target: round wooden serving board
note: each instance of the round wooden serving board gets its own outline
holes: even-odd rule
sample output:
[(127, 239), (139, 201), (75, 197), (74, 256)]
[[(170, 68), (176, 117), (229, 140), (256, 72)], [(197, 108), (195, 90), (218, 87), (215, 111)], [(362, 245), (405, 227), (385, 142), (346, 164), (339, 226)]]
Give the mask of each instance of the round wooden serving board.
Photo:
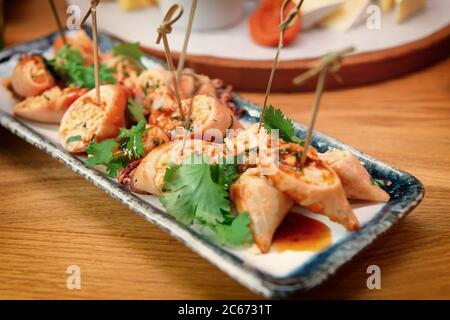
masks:
[[(392, 48), (377, 51), (353, 54), (345, 59), (339, 74), (343, 81), (339, 82), (333, 77), (328, 77), (327, 88), (334, 89), (368, 84), (400, 76), (424, 68), (450, 55), (450, 24), (442, 29), (422, 39)], [(199, 73), (203, 73), (215, 78), (220, 78), (233, 85), (236, 90), (261, 91), (266, 89), (268, 79), (272, 64), (272, 60), (256, 61), (222, 58), (200, 55), (189, 55), (185, 65), (194, 69)], [(316, 63), (318, 59), (299, 59), (301, 60), (279, 61), (273, 85), (273, 91), (283, 92), (302, 91), (310, 91), (315, 89), (315, 78), (301, 86), (296, 86), (292, 83), (292, 79), (310, 68)], [(164, 59), (164, 51), (143, 47), (144, 51), (159, 58)], [(178, 53), (173, 53), (174, 59), (178, 60)]]

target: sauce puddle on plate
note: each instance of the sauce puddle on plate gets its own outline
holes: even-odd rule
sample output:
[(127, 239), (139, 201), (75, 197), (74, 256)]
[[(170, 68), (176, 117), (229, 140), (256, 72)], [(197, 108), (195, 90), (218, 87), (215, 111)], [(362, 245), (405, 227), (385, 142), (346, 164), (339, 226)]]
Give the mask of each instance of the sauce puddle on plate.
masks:
[(327, 247), (331, 244), (331, 231), (328, 226), (321, 222), (298, 213), (290, 212), (286, 217), (283, 222), (277, 230), (274, 236), (273, 245), (272, 245), (275, 250), (279, 252), (291, 250), (292, 251), (320, 251)]

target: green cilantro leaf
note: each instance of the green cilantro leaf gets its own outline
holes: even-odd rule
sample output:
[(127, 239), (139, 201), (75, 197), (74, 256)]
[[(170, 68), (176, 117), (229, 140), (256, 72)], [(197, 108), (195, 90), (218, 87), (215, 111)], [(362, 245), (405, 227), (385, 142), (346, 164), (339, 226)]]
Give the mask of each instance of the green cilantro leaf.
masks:
[[(88, 67), (81, 65), (69, 64), (67, 71), (68, 81), (73, 84), (77, 86), (91, 89), (95, 87), (95, 81), (94, 66), (92, 65)], [(116, 82), (114, 75), (114, 69), (105, 67), (104, 65), (99, 65), (99, 79), (101, 84), (111, 84)]]
[(179, 221), (185, 224), (192, 224), (195, 218), (205, 221), (208, 224), (214, 225), (225, 220), (221, 211), (230, 212), (230, 202), (228, 198), (228, 194), (222, 185), (214, 182), (211, 176), (211, 165), (205, 162), (201, 164), (184, 164), (180, 166), (169, 167), (164, 178), (164, 189), (167, 190), (160, 199), (166, 210)]
[[(76, 49), (71, 48), (68, 44), (61, 49), (57, 53), (54, 59), (46, 60), (46, 64), (51, 71), (60, 79), (64, 80), (79, 87), (83, 87), (91, 89), (95, 87), (94, 65), (88, 66), (89, 67), (84, 66), (84, 59), (80, 52)], [(99, 76), (101, 84), (115, 83), (114, 70), (113, 68), (108, 68), (100, 63), (99, 70)]]
[(250, 244), (252, 243), (253, 239), (250, 227), (250, 218), (248, 213), (244, 212), (236, 216), (224, 215), (226, 219), (223, 224), (209, 225), (203, 221), (197, 220), (197, 224), (193, 227), (197, 230), (208, 240), (230, 247), (237, 247)]
[(112, 49), (113, 53), (116, 55), (121, 55), (130, 57), (138, 61), (139, 62), (143, 55), (143, 54), (142, 50), (141, 50), (138, 42), (134, 43), (123, 43), (115, 45)]
[(234, 247), (239, 246), (244, 244), (248, 244), (252, 242), (252, 236), (251, 231), (249, 227), (250, 223), (250, 215), (246, 212), (240, 214), (233, 218), (231, 224), (220, 224), (216, 225), (214, 229), (216, 230), (219, 243), (223, 245), (228, 245)]
[(83, 65), (84, 61), (84, 57), (81, 54), (77, 49), (72, 49), (70, 45), (64, 45), (62, 49), (58, 51), (55, 58), (51, 60), (54, 65), (58, 67), (64, 68), (67, 63), (71, 63), (81, 65)]
[(233, 181), (237, 179), (240, 175), (237, 170), (236, 166), (237, 165), (224, 163), (225, 164), (215, 164), (211, 165), (211, 172), (213, 179), (215, 182), (224, 186), (225, 190), (229, 190)]
[(123, 157), (115, 159), (114, 159), (109, 162), (108, 161), (106, 172), (107, 170), (107, 174), (111, 177), (117, 177), (120, 172), (128, 163), (127, 159)]
[(96, 142), (90, 142), (86, 149), (89, 156), (84, 163), (89, 167), (92, 167), (96, 165), (106, 165), (106, 170), (109, 176), (115, 177), (119, 174), (120, 170), (126, 166), (129, 161), (141, 158), (145, 155), (143, 141), (143, 134), (145, 133), (146, 127), (145, 121), (140, 121), (137, 125), (133, 126), (129, 129), (121, 128), (118, 136), (114, 139), (109, 139), (98, 143)]
[(127, 110), (128, 112), (135, 121), (146, 121), (143, 109), (141, 105), (131, 98), (129, 98), (128, 101), (127, 106)]
[(164, 187), (165, 191), (160, 199), (167, 212), (186, 225), (192, 225), (205, 237), (220, 244), (232, 247), (244, 245), (251, 242), (252, 238), (249, 226), (250, 222), (248, 214), (244, 213), (235, 217), (230, 214), (231, 205), (228, 192), (229, 186), (238, 176), (236, 166), (229, 164), (210, 164), (205, 160), (200, 164), (169, 165), (166, 171), (164, 179)]
[(86, 166), (91, 167), (96, 165), (105, 164), (113, 160), (114, 155), (116, 148), (117, 150), (118, 145), (116, 141), (112, 139), (108, 139), (98, 143), (92, 141), (87, 145), (86, 151), (89, 156), (85, 162)]
[(146, 125), (145, 120), (140, 120), (136, 125), (131, 127), (129, 130), (121, 128), (118, 139), (122, 139), (121, 145), (124, 152), (130, 160), (134, 159), (138, 159), (145, 155), (145, 151), (144, 153), (143, 136), (146, 129)]
[(280, 138), (287, 142), (291, 142), (303, 144), (303, 140), (299, 138), (295, 135), (295, 131), (294, 126), (292, 120), (285, 116), (280, 110), (275, 108), (271, 105), (265, 107), (263, 118), (264, 118), (264, 126), (267, 130), (278, 129), (279, 131)]

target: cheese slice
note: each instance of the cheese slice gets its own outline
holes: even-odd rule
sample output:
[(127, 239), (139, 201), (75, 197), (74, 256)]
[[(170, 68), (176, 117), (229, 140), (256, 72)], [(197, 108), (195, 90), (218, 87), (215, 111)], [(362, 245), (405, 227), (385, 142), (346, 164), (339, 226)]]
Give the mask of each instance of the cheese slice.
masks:
[(393, 7), (395, 0), (380, 0), (380, 5), (384, 13), (390, 11)]
[(319, 23), (322, 27), (330, 28), (337, 31), (344, 32), (357, 25), (367, 16), (366, 10), (371, 0), (348, 0), (338, 8), (338, 10), (327, 17)]
[[(324, 18), (328, 16), (337, 10), (346, 0), (315, 0), (311, 1), (305, 1), (301, 7), (302, 19), (302, 29), (305, 30), (312, 28), (319, 22)], [(295, 3), (298, 3), (299, 0), (296, 0)]]
[(426, 0), (396, 0), (395, 3), (396, 3), (395, 16), (395, 22), (397, 23), (401, 23), (417, 13), (425, 8), (426, 4)]

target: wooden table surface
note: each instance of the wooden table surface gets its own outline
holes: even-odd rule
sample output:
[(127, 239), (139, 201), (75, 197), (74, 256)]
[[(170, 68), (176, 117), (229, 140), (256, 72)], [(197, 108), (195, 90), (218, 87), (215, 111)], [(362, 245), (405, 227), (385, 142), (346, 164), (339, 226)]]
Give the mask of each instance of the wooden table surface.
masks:
[[(0, 128), (0, 298), (125, 298), (164, 299), (259, 298), (167, 234), (118, 203), (58, 162), (5, 130)], [(409, 216), (352, 261), (321, 287), (301, 297), (306, 298), (383, 299), (450, 298), (450, 58), (427, 69), (403, 78), (369, 86), (326, 93), (324, 97), (316, 129), (341, 140), (375, 157), (412, 173), (424, 183), (426, 191), (425, 199)], [(55, 29), (44, 1), (19, 1), (16, 7), (7, 9), (5, 42), (8, 46), (38, 37)], [(270, 102), (281, 108), (296, 121), (307, 122), (313, 94), (273, 94)], [(382, 274), (382, 290), (368, 290), (366, 286), (366, 267), (373, 264), (380, 265)], [(81, 290), (66, 290), (66, 268), (73, 264), (81, 267)], [(263, 101), (263, 93), (242, 93), (244, 97), (259, 103)], [(40, 14), (35, 16), (36, 3), (40, 4)]]

